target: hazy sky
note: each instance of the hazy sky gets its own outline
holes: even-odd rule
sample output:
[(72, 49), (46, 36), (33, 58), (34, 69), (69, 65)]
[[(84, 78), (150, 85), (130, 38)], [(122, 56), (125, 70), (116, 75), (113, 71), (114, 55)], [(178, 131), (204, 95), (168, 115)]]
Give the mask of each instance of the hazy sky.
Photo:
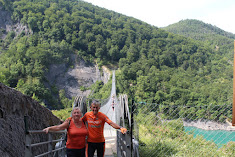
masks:
[(164, 27), (177, 22), (181, 20), (188, 19), (196, 19), (212, 25), (214, 25), (228, 32), (235, 33), (235, 0), (83, 0), (89, 2), (95, 5), (132, 17), (136, 18), (149, 24), (159, 27)]

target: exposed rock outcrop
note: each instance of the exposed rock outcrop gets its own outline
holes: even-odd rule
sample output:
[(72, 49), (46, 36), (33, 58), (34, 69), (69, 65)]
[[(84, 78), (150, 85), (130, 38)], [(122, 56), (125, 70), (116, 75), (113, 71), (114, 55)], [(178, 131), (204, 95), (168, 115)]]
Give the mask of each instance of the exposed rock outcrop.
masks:
[[(107, 83), (111, 75), (105, 67), (103, 67), (102, 72), (104, 73), (101, 73), (97, 65), (94, 64), (86, 65), (84, 61), (80, 59), (80, 60), (76, 61), (77, 56), (76, 55), (72, 55), (71, 57), (73, 62), (74, 63), (73, 68), (69, 68), (64, 64), (59, 64), (55, 65), (55, 64), (51, 65), (48, 72), (46, 73), (46, 77), (50, 84), (51, 85), (56, 85), (56, 87), (60, 90), (64, 89), (67, 97), (70, 98), (78, 96), (76, 95), (83, 96), (87, 96), (89, 95), (91, 91), (90, 90), (82, 91), (80, 90), (80, 86), (89, 87), (96, 82), (96, 81), (101, 80), (105, 83)], [(49, 88), (48, 84), (45, 85)]]
[(8, 11), (4, 11), (1, 6), (0, 9), (0, 28), (2, 28), (6, 30), (7, 30), (7, 26), (12, 25), (11, 16), (9, 12)]
[(11, 19), (11, 15), (10, 12), (3, 10), (1, 6), (0, 9), (0, 29), (6, 30), (5, 31), (6, 33), (2, 34), (2, 37), (0, 34), (0, 38), (4, 39), (5, 38), (7, 34), (7, 32), (14, 31), (16, 34), (17, 37), (22, 31), (24, 31), (26, 35), (31, 34), (32, 32), (28, 27), (18, 22), (19, 23), (13, 23)]
[[(48, 126), (55, 125), (60, 123), (60, 119), (53, 115), (51, 111), (46, 108), (42, 106), (37, 102), (28, 96), (24, 95), (18, 91), (15, 90), (0, 83), (0, 153), (2, 157), (23, 157), (25, 149), (25, 129), (24, 116), (27, 115), (28, 117), (28, 128), (31, 130), (41, 130)], [(38, 151), (40, 150), (35, 150)]]

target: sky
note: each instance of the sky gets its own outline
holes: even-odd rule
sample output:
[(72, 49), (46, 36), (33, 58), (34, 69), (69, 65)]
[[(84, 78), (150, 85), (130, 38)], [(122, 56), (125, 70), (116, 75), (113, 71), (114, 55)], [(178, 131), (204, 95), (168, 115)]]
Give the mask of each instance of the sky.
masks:
[(165, 27), (171, 24), (173, 24), (186, 19), (196, 19), (220, 28), (225, 31), (235, 34), (235, 0), (83, 0), (85, 1), (106, 9), (115, 11), (124, 15), (136, 18), (147, 23), (157, 27)]

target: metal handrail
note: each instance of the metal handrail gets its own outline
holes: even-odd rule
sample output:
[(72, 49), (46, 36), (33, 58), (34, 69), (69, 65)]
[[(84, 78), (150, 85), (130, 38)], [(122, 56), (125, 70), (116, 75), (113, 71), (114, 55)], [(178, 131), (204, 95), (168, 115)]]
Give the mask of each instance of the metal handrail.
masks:
[[(65, 140), (63, 139), (59, 139), (55, 140), (42, 142), (31, 144), (30, 145), (26, 144), (26, 147), (32, 147), (39, 146), (45, 144), (47, 144), (53, 142), (57, 142)], [(46, 133), (44, 131), (40, 130), (29, 130), (28, 133), (31, 134), (35, 134)], [(67, 131), (65, 130), (63, 131), (51, 131), (48, 133), (67, 133)]]
[[(28, 133), (32, 134), (36, 134), (45, 133), (43, 130), (28, 130)], [(65, 133), (68, 131), (64, 130), (59, 130), (61, 131), (49, 131), (49, 133)]]
[[(127, 95), (123, 94), (121, 94), (120, 96), (119, 94), (120, 112), (120, 125), (124, 126), (126, 125), (130, 128), (130, 132), (125, 135), (123, 135), (119, 133), (117, 139), (118, 137), (118, 145), (116, 146), (120, 147), (117, 149), (121, 152), (118, 152), (118, 157), (122, 156), (135, 157), (139, 157), (139, 153), (138, 149), (139, 149), (138, 139), (136, 138), (135, 137), (133, 133), (134, 125), (134, 117), (133, 113), (135, 104), (134, 103), (136, 102), (132, 101), (131, 115), (130, 112), (128, 103), (128, 99)], [(124, 120), (127, 120), (127, 123), (124, 122)]]
[(34, 157), (41, 157), (47, 155), (51, 153), (53, 153), (66, 148), (65, 145), (64, 147), (58, 148), (51, 151), (46, 152), (36, 156)]
[(41, 154), (36, 155), (35, 157), (41, 157), (47, 155), (52, 156), (52, 153), (60, 151), (64, 149), (65, 149), (65, 145), (59, 148), (52, 149), (52, 143), (55, 143), (59, 141), (64, 141), (65, 139), (63, 138), (52, 140), (52, 134), (64, 134), (68, 131), (65, 130), (61, 131), (52, 131), (48, 132), (48, 141), (46, 141), (35, 143), (32, 144), (31, 142), (32, 138), (31, 140), (31, 134), (45, 134), (45, 132), (41, 130), (29, 130), (26, 134), (26, 144), (25, 157), (29, 157), (33, 156), (32, 153), (31, 148), (34, 147), (43, 145), (48, 144), (48, 151)]

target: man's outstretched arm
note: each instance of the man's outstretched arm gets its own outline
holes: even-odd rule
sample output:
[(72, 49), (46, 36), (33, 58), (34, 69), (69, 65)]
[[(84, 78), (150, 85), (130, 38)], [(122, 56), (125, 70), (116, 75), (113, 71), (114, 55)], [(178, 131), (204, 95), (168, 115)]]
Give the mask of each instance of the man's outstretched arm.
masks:
[(117, 124), (113, 122), (110, 123), (110, 124), (113, 128), (118, 129), (120, 129), (123, 134), (125, 134), (127, 131), (127, 129), (122, 127)]

